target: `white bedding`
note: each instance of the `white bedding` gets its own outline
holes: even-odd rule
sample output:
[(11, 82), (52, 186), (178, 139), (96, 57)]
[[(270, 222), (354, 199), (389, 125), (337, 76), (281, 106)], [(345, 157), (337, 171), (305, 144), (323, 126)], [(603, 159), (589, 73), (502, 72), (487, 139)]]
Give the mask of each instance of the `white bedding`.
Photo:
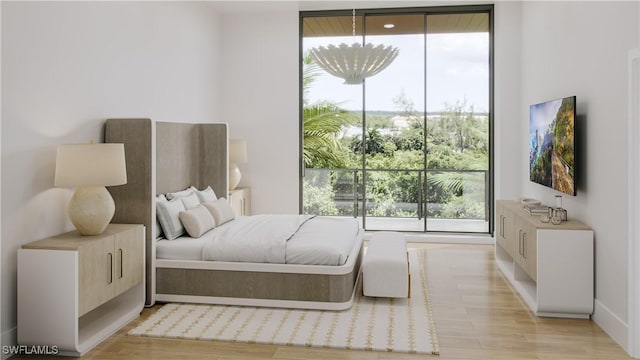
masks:
[(161, 259), (186, 260), (206, 260), (252, 262), (261, 262), (313, 265), (341, 265), (345, 263), (360, 231), (358, 222), (352, 218), (315, 217), (300, 215), (256, 215), (245, 217), (240, 217), (208, 232), (199, 238), (182, 237), (174, 240), (158, 240), (156, 248), (156, 258)]
[(312, 216), (286, 215), (256, 215), (239, 218), (233, 221), (231, 226), (227, 226), (220, 231), (215, 232), (203, 249), (202, 260), (215, 261), (270, 263), (285, 264), (285, 250), (287, 242), (298, 230), (304, 223), (310, 220)]

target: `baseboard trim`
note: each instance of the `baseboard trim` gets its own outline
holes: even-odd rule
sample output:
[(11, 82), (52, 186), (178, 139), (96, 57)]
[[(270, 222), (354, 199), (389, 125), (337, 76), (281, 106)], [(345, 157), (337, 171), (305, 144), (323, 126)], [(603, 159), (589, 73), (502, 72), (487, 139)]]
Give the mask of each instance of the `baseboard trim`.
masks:
[(594, 302), (594, 313), (591, 319), (627, 352), (628, 347), (628, 331), (629, 331), (627, 322), (621, 319), (597, 299)]
[[(458, 244), (472, 244), (495, 245), (495, 238), (487, 234), (442, 234), (426, 233), (404, 232), (400, 232), (405, 234), (407, 242), (422, 243), (435, 243)], [(364, 240), (369, 240), (371, 236), (376, 231), (367, 231), (364, 235)]]
[(1, 337), (2, 348), (0, 352), (2, 360), (9, 358), (15, 354), (10, 352), (9, 350), (11, 346), (17, 346), (17, 327), (14, 327), (6, 331), (2, 332)]

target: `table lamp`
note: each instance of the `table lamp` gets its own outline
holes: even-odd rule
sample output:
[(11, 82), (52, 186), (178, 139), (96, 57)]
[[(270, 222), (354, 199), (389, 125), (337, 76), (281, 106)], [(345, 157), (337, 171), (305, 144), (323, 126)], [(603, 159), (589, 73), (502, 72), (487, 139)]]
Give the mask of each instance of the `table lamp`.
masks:
[(113, 199), (105, 186), (122, 185), (127, 183), (124, 144), (108, 143), (99, 144), (73, 144), (59, 145), (57, 151), (55, 178), (55, 186), (62, 187), (77, 187), (70, 201), (68, 212), (71, 221), (81, 235), (97, 235), (102, 233), (113, 217), (115, 210), (115, 205)]
[(246, 141), (239, 139), (231, 139), (229, 145), (229, 190), (235, 189), (239, 183), (241, 179), (241, 174), (237, 164), (247, 163), (247, 156)]

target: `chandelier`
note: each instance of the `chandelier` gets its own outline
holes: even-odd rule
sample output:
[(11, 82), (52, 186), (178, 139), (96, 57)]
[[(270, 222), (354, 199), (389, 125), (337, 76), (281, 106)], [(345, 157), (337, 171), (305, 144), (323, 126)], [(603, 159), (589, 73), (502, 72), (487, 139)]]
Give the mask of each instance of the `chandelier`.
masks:
[[(397, 48), (390, 46), (385, 46), (381, 44), (376, 46), (370, 43), (368, 43), (363, 46), (359, 43), (354, 43), (351, 45), (342, 42), (339, 46), (332, 45), (324, 46), (320, 46), (310, 49), (309, 53), (313, 60), (323, 69), (332, 75), (344, 79), (344, 84), (362, 84), (365, 78), (375, 75), (385, 69), (397, 56), (399, 52)], [(355, 8), (352, 13), (352, 36), (356, 36), (356, 15)]]

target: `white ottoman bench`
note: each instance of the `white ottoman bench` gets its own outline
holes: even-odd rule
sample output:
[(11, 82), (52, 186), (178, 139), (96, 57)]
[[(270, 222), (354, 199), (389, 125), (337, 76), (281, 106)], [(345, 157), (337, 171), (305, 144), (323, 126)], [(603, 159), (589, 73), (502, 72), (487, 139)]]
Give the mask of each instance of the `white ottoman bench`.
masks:
[(405, 298), (409, 296), (409, 270), (405, 235), (395, 232), (378, 232), (373, 234), (369, 242), (362, 265), (363, 273), (363, 293), (365, 296), (380, 297), (384, 297)]

